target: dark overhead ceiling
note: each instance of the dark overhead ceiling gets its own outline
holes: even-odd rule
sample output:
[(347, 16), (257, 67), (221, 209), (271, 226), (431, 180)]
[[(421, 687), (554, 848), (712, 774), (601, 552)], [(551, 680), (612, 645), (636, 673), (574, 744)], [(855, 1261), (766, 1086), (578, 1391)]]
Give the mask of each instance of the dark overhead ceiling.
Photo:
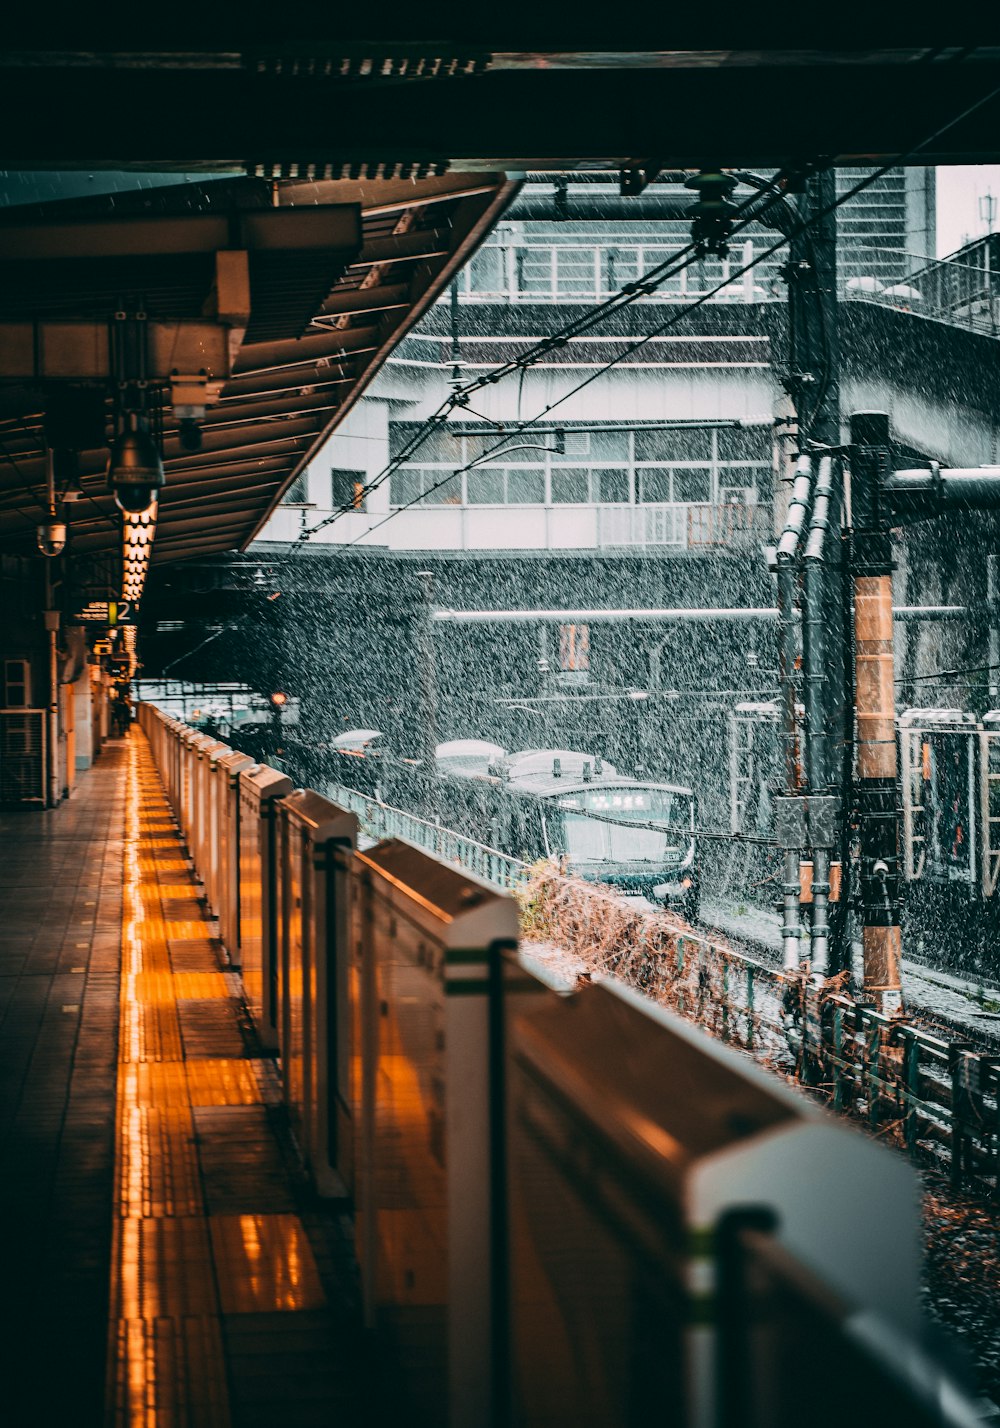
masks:
[[(280, 13), (233, 2), (148, 8), (107, 0), (98, 7), (21, 6), (5, 17), (0, 83), (0, 552), (29, 549), (44, 502), (45, 432), (55, 389), (96, 390), (79, 456), (83, 495), (71, 508), (72, 549), (96, 554), (117, 550), (119, 525), (102, 477), (111, 422), (109, 322), (120, 306), (148, 314), (154, 395), (162, 397), (170, 372), (206, 371), (215, 379), (200, 451), (185, 450), (169, 403), (162, 406), (167, 474), (154, 560), (173, 559), (245, 545), (395, 344), (487, 233), (514, 190), (505, 173), (533, 169), (631, 169), (641, 174), (708, 164), (779, 166), (822, 160), (853, 164), (1000, 160), (1000, 48), (931, 46), (900, 1), (841, 0), (834, 13), (789, 3), (751, 6), (731, 0), (662, 14), (652, 50), (641, 11), (617, 28), (608, 12), (568, 11), (563, 0), (512, 0), (504, 6), (403, 3), (349, 9), (303, 0)], [(815, 38), (820, 22), (834, 34), (835, 49)]]
[[(824, 13), (803, 4), (717, 5), (666, 11), (655, 35), (676, 48), (647, 50), (650, 26), (639, 11), (617, 29), (609, 12), (593, 23), (553, 3), (458, 6), (381, 4), (371, 14), (305, 3), (256, 23), (249, 5), (146, 13), (111, 0), (99, 7), (82, 7), (75, 20), (45, 23), (46, 7), (5, 19), (4, 49), (0, 56), (0, 122), (8, 166), (229, 166), (266, 175), (335, 177), (422, 165), (448, 165), (464, 170), (636, 165), (698, 166), (707, 160), (733, 165), (774, 165), (824, 154), (847, 164), (883, 160), (931, 140), (920, 152), (922, 162), (985, 161), (1000, 157), (1000, 99), (932, 138), (973, 102), (1000, 87), (1000, 48), (931, 46), (898, 0), (873, 5), (844, 0)], [(826, 45), (816, 36), (822, 22), (830, 30)]]
[[(109, 368), (114, 312), (142, 310), (147, 316), (153, 404), (160, 415), (167, 484), (160, 498), (155, 562), (244, 546), (335, 423), (356, 400), (387, 354), (491, 226), (514, 190), (501, 176), (451, 174), (398, 181), (273, 184), (250, 178), (140, 190), (66, 202), (23, 204), (0, 215), (0, 551), (33, 550), (35, 527), (44, 514), (46, 431), (66, 427), (50, 444), (76, 448), (83, 495), (66, 506), (75, 554), (118, 551), (121, 527), (105, 478), (114, 384)], [(217, 396), (205, 413), (200, 451), (185, 450), (170, 402), (169, 372), (207, 371)], [(225, 261), (245, 253), (249, 295), (246, 312), (225, 311)], [(58, 472), (60, 489), (70, 477), (65, 462)]]

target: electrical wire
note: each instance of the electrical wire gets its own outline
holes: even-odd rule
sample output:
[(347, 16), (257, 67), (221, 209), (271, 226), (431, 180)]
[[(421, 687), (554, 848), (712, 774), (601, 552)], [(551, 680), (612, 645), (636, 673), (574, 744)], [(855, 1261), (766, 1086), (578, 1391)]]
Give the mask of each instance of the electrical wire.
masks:
[(941, 670), (926, 674), (895, 678), (896, 685), (907, 685), (913, 683), (927, 681), (939, 681), (944, 682), (949, 679), (968, 675), (993, 672), (1000, 669), (1000, 664), (989, 664), (965, 669)]
[[(436, 426), (443, 425), (451, 409), (462, 404), (462, 398), (495, 383), (514, 371), (524, 371), (576, 335), (653, 290), (673, 274), (660, 271), (682, 255), (693, 254), (675, 270), (681, 271), (702, 257), (701, 244), (692, 244), (636, 282), (628, 284), (598, 308), (541, 341), (518, 358), (492, 370), (452, 393), (411, 437), (404, 449), (350, 501), (298, 536), (300, 543), (357, 508), (358, 502), (381, 485), (418, 448)], [(684, 307), (682, 311), (628, 348), (530, 421), (518, 424), (508, 435), (516, 435), (615, 366), (640, 347), (675, 324), (803, 234), (898, 165), (905, 162), (999, 94), (1000, 87), (995, 87), (914, 145), (873, 170), (822, 209), (795, 224), (781, 238), (713, 288)], [(465, 471), (466, 465), (394, 511), (346, 545), (354, 545), (393, 518)], [(733, 226), (731, 235), (761, 218), (769, 207), (786, 198), (781, 192), (765, 206)], [(825, 396), (828, 376), (810, 418), (814, 419)], [(736, 211), (745, 215), (747, 208), (762, 196), (758, 192)], [(787, 184), (787, 172), (783, 169), (771, 182)], [(808, 173), (820, 171), (816, 163), (808, 166)]]
[[(524, 373), (551, 351), (598, 324), (607, 317), (631, 305), (703, 258), (701, 245), (692, 242), (596, 307), (538, 342), (519, 357), (454, 390), (409, 438), (404, 446), (381, 471), (360, 489), (349, 502), (344, 503), (298, 537), (298, 541), (305, 541), (343, 516), (357, 510), (359, 502), (381, 486), (423, 443), (434, 429), (446, 423), (449, 413), (457, 407), (467, 408), (468, 396), (516, 371), (520, 372), (522, 387)], [(769, 201), (734, 224), (730, 237), (758, 220), (769, 207), (786, 201), (783, 193), (776, 193)], [(737, 216), (765, 196), (755, 192), (735, 212)], [(773, 186), (785, 181), (786, 171), (781, 169), (769, 183)], [(735, 281), (731, 274), (710, 295)]]

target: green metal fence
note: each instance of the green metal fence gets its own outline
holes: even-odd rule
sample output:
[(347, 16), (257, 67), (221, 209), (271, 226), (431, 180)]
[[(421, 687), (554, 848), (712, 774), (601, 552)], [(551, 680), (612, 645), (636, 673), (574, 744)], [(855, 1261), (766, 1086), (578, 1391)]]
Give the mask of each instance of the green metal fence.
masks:
[[(637, 915), (635, 933), (606, 958), (606, 972), (673, 1006), (720, 1037), (790, 1071), (829, 1100), (836, 1109), (857, 1116), (881, 1134), (891, 1133), (913, 1158), (945, 1170), (956, 1188), (965, 1187), (993, 1196), (1000, 1194), (1000, 1059), (963, 1042), (950, 1041), (908, 1021), (889, 1018), (841, 994), (831, 994), (820, 979), (787, 974), (692, 928), (682, 931), (655, 912)], [(509, 891), (529, 883), (530, 865), (487, 845), (336, 783), (325, 786), (328, 797), (357, 813), (363, 832), (373, 839), (402, 838)], [(599, 899), (609, 896), (608, 890), (582, 885), (577, 892)]]
[(331, 800), (357, 814), (363, 832), (373, 839), (399, 838), (412, 843), (443, 859), (457, 864), (488, 881), (509, 890), (525, 884), (528, 878), (529, 865), (498, 850), (406, 811), (381, 802), (342, 785), (330, 782), (326, 784), (326, 794)]

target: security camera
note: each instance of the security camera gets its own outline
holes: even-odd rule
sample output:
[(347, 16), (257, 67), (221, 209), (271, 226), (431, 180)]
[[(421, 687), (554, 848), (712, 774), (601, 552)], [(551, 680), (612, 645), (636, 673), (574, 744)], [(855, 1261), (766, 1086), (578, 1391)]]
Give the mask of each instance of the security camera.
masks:
[(108, 468), (109, 487), (122, 511), (138, 513), (146, 510), (165, 483), (164, 468), (158, 447), (139, 413), (131, 411), (128, 416), (128, 427), (117, 438), (112, 446)]
[(65, 523), (60, 521), (48, 521), (38, 526), (36, 536), (37, 545), (39, 552), (48, 558), (57, 557), (65, 548), (67, 536), (67, 528)]

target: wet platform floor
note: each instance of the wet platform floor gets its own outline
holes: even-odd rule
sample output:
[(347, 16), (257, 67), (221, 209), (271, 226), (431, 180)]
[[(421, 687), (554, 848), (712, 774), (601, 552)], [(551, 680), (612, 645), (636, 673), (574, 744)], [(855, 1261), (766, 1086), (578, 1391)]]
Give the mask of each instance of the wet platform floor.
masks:
[(0, 1198), (5, 1245), (2, 1421), (14, 1425), (69, 1423), (191, 1428), (369, 1424), (384, 1421), (387, 1407), (360, 1323), (347, 1222), (310, 1196), (285, 1119), (275, 1067), (256, 1047), (237, 975), (230, 970), (197, 898), (198, 890), (146, 742), (137, 727), (126, 740), (110, 742), (61, 809), (0, 815)]

